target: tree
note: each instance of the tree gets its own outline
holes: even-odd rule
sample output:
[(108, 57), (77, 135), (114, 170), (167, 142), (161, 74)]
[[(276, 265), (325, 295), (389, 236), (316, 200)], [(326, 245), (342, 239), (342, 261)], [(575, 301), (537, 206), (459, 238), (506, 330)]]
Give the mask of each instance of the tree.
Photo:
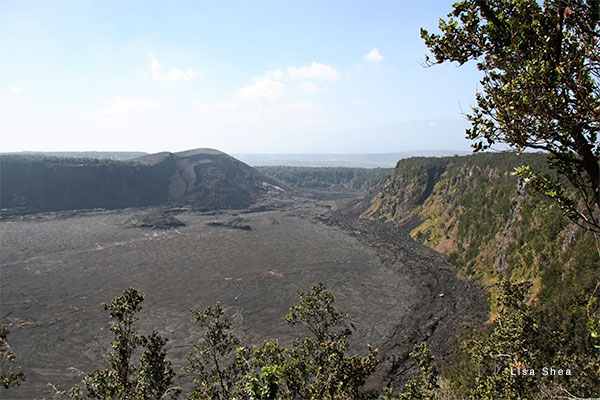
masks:
[(568, 190), (560, 180), (536, 173), (526, 166), (516, 170), (529, 184), (557, 201), (564, 213), (576, 223), (595, 233), (597, 240), (600, 233), (600, 144), (598, 138), (600, 127), (600, 0), (547, 0), (542, 4), (537, 0), (463, 0), (454, 4), (448, 20), (440, 20), (441, 35), (430, 33), (422, 28), (421, 34), (433, 57), (426, 57), (426, 65), (432, 65), (452, 61), (461, 65), (474, 59), (484, 75), (481, 81), (482, 91), (476, 94), (477, 104), (466, 117), (473, 123), (466, 135), (472, 140), (475, 151), (487, 149), (497, 143), (503, 143), (519, 151), (530, 149), (540, 150), (548, 153), (550, 166), (571, 184), (577, 194)]
[(436, 399), (436, 392), (439, 392), (439, 374), (434, 363), (434, 358), (431, 354), (426, 342), (423, 342), (415, 345), (413, 350), (409, 355), (416, 360), (422, 374), (406, 383), (404, 392), (400, 394), (397, 400), (432, 400)]
[[(133, 400), (156, 400), (177, 397), (180, 389), (172, 386), (174, 375), (170, 361), (166, 359), (166, 352), (164, 348), (167, 341), (154, 331), (150, 337), (141, 336), (136, 333), (133, 326), (137, 318), (136, 314), (141, 310), (141, 304), (144, 299), (144, 295), (131, 286), (108, 304), (103, 304), (104, 309), (110, 312), (110, 316), (116, 320), (109, 327), (114, 336), (109, 357), (110, 368), (98, 370), (84, 376), (82, 380), (82, 385), (77, 385), (66, 391), (60, 391), (56, 390), (55, 397), (60, 398), (68, 397), (72, 399)], [(132, 359), (136, 349), (141, 346), (145, 349), (137, 365)]]
[(372, 398), (374, 393), (362, 391), (362, 387), (376, 366), (376, 350), (369, 349), (365, 357), (347, 356), (348, 340), (351, 330), (345, 325), (345, 315), (333, 307), (334, 297), (322, 284), (317, 284), (307, 293), (299, 292), (300, 304), (291, 307), (285, 320), (292, 325), (300, 324), (308, 328), (310, 335), (302, 339), (297, 338), (289, 348), (280, 346), (277, 340), (265, 341), (261, 347), (239, 347), (240, 341), (231, 331), (231, 321), (219, 303), (203, 311), (195, 310), (196, 324), (206, 329), (202, 339), (194, 346), (193, 352), (188, 353), (188, 365), (183, 369), (194, 374), (194, 391), (188, 395), (188, 399), (203, 399), (290, 400), (294, 399), (333, 400), (356, 400)]
[(296, 338), (291, 349), (286, 350), (288, 357), (282, 372), (283, 380), (292, 398), (328, 400), (363, 399), (371, 398), (375, 393), (361, 391), (362, 387), (377, 365), (376, 355), (377, 351), (368, 347), (367, 355), (362, 357), (345, 355), (349, 345), (348, 338), (353, 331), (345, 324), (346, 314), (339, 312), (334, 306), (334, 295), (328, 292), (323, 284), (319, 283), (313, 286), (309, 293), (299, 292), (300, 304), (291, 307), (285, 321), (292, 325), (301, 324), (310, 331), (311, 335), (301, 340)]
[(168, 341), (156, 332), (154, 332), (148, 337), (142, 337), (142, 344), (145, 349), (142, 355), (136, 372), (137, 378), (138, 392), (143, 394), (144, 398), (157, 399), (163, 399), (167, 393), (172, 393), (175, 398), (179, 393), (179, 389), (172, 386), (175, 374), (172, 368), (172, 363), (166, 358), (167, 354), (164, 348)]
[(23, 371), (19, 365), (15, 354), (8, 343), (7, 338), (10, 331), (0, 324), (0, 360), (2, 363), (0, 374), (1, 382), (3, 388), (8, 389), (11, 387), (20, 385), (21, 383), (25, 381), (25, 376)]
[[(433, 65), (449, 61), (463, 64), (474, 59), (484, 75), (481, 81), (482, 91), (476, 94), (477, 105), (467, 117), (473, 125), (467, 132), (467, 137), (474, 141), (474, 151), (484, 150), (499, 142), (519, 151), (531, 149), (547, 152), (550, 167), (557, 172), (558, 177), (537, 173), (527, 166), (518, 167), (515, 173), (536, 190), (555, 200), (564, 213), (570, 220), (594, 234), (597, 250), (600, 255), (600, 142), (597, 135), (600, 130), (600, 0), (546, 0), (542, 3), (538, 0), (465, 0), (455, 3), (447, 20), (440, 20), (441, 35), (430, 33), (422, 28), (421, 35), (432, 54), (426, 58), (426, 64)], [(593, 337), (600, 336), (598, 311), (589, 310), (590, 332)], [(589, 304), (594, 303), (592, 293)]]
[[(133, 384), (131, 377), (133, 369), (130, 363), (131, 357), (138, 346), (142, 343), (142, 338), (133, 330), (133, 324), (137, 319), (136, 315), (141, 309), (141, 304), (145, 297), (133, 288), (129, 288), (122, 293), (122, 295), (115, 298), (108, 304), (103, 304), (103, 308), (111, 313), (109, 315), (117, 320), (109, 327), (114, 336), (114, 340), (111, 346), (113, 350), (109, 356), (109, 361), (111, 365), (111, 370), (97, 371), (92, 374), (92, 381), (96, 382), (90, 386), (92, 393), (98, 393), (98, 397), (113, 390), (121, 396), (131, 391)], [(110, 382), (104, 380), (109, 376)]]
[[(539, 386), (539, 376), (532, 378), (527, 374), (521, 377), (520, 372), (538, 368), (542, 363), (541, 356), (538, 327), (525, 300), (525, 295), (530, 286), (528, 283), (512, 284), (506, 279), (500, 283), (497, 304), (500, 312), (490, 335), (483, 338), (473, 338), (463, 343), (464, 349), (470, 356), (471, 361), (477, 366), (479, 372), (472, 390), (472, 395), (476, 398), (512, 398), (517, 399), (534, 397)], [(537, 374), (541, 375), (539, 368)]]
[(194, 346), (193, 351), (187, 354), (188, 364), (184, 367), (184, 371), (195, 374), (194, 381), (194, 391), (188, 395), (188, 399), (216, 399), (225, 400), (235, 398), (234, 394), (244, 390), (240, 386), (246, 368), (244, 363), (237, 362), (236, 352), (242, 352), (243, 348), (238, 350), (239, 340), (231, 331), (231, 319), (224, 311), (219, 302), (213, 307), (209, 307), (203, 311), (197, 309), (192, 311), (195, 317), (195, 324), (206, 329), (204, 335)]
[[(563, 350), (565, 337), (564, 333), (547, 326), (542, 326), (525, 299), (530, 283), (513, 284), (504, 279), (499, 285), (499, 293), (497, 303), (498, 315), (489, 334), (484, 336), (474, 335), (462, 343), (462, 349), (467, 356), (471, 364), (477, 366), (477, 375), (468, 389), (471, 398), (510, 399), (581, 398), (597, 396), (600, 385), (600, 361), (595, 354), (568, 353)], [(543, 368), (563, 369), (563, 373), (555, 376)], [(579, 397), (574, 397), (571, 393), (575, 393)]]

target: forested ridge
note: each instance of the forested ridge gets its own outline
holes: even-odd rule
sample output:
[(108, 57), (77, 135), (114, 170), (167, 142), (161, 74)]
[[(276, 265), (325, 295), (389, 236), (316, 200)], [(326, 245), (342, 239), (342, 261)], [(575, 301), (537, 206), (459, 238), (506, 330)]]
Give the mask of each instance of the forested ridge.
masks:
[(152, 165), (146, 165), (130, 161), (121, 161), (105, 159), (53, 157), (34, 155), (1, 155), (0, 160), (0, 181), (2, 186), (0, 202), (2, 208), (23, 208), (35, 211), (82, 209), (89, 208), (106, 208), (111, 209), (129, 207), (138, 207), (159, 204), (168, 201), (168, 191), (169, 179), (174, 169), (174, 164), (168, 160)]
[(282, 181), (291, 187), (318, 189), (344, 189), (365, 190), (370, 188), (380, 181), (387, 177), (394, 170), (390, 168), (358, 168), (336, 167), (300, 167), (278, 166), (257, 166), (256, 169), (266, 175)]

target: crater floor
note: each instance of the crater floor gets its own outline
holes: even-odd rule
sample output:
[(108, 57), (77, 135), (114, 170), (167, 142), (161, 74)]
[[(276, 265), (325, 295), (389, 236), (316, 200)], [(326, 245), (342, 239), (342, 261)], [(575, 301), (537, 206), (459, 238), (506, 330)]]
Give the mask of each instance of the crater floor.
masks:
[[(174, 216), (187, 225), (164, 231), (128, 227), (127, 220), (156, 209), (130, 209), (111, 211), (64, 212), (6, 218), (0, 221), (1, 304), (0, 317), (11, 331), (9, 341), (27, 375), (27, 383), (9, 393), (17, 398), (50, 398), (49, 382), (64, 388), (77, 381), (75, 370), (89, 371), (105, 367), (111, 338), (108, 315), (100, 306), (131, 286), (146, 294), (137, 329), (144, 335), (155, 329), (169, 339), (168, 352), (177, 373), (185, 362), (185, 355), (202, 334), (193, 323), (191, 309), (209, 306), (219, 301), (233, 318), (235, 329), (244, 342), (258, 344), (267, 339), (278, 338), (285, 344), (305, 332), (286, 326), (284, 318), (290, 305), (297, 302), (297, 293), (321, 281), (335, 294), (338, 307), (357, 328), (352, 340), (354, 350), (363, 351), (368, 343), (383, 349), (384, 368), (379, 376), (406, 369), (400, 366), (413, 342), (433, 337), (442, 343), (456, 320), (474, 311), (479, 300), (476, 295), (454, 296), (465, 291), (464, 283), (458, 281), (441, 256), (414, 242), (402, 251), (402, 241), (393, 244), (377, 243), (374, 234), (323, 223), (323, 216), (336, 206), (334, 202), (294, 198), (279, 209), (242, 214), (232, 211), (212, 215), (182, 209)], [(252, 229), (235, 229), (232, 219)]]

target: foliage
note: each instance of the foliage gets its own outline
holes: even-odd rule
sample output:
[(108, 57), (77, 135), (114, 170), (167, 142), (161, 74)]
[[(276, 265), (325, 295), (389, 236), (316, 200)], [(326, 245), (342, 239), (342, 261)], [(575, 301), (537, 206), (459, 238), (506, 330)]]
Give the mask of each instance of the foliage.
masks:
[[(110, 312), (110, 316), (117, 320), (109, 327), (114, 336), (114, 340), (111, 346), (113, 350), (108, 357), (112, 368), (116, 373), (117, 380), (116, 385), (122, 393), (126, 393), (130, 391), (133, 385), (131, 378), (132, 369), (130, 363), (131, 358), (135, 350), (142, 341), (140, 337), (133, 329), (133, 324), (137, 318), (136, 315), (141, 309), (141, 303), (144, 298), (143, 294), (139, 294), (135, 289), (130, 288), (122, 293), (122, 295), (115, 298), (108, 304), (103, 304), (104, 309)], [(102, 384), (98, 385), (99, 393), (103, 393)], [(97, 376), (104, 376), (102, 373)]]
[(338, 188), (367, 190), (372, 187), (392, 172), (391, 168), (358, 168), (336, 167), (299, 167), (277, 166), (256, 167), (256, 169), (268, 176), (279, 180), (293, 187), (301, 188), (322, 189), (334, 189)]
[(279, 381), (281, 377), (280, 367), (276, 365), (274, 366), (265, 366), (261, 368), (261, 372), (259, 377), (248, 377), (248, 390), (250, 393), (250, 399), (255, 400), (272, 400), (276, 399), (279, 388)]
[(236, 362), (236, 349), (240, 341), (231, 331), (231, 320), (218, 302), (214, 307), (209, 307), (203, 311), (197, 309), (193, 311), (196, 325), (206, 329), (202, 339), (195, 344), (192, 352), (187, 354), (188, 364), (184, 367), (184, 371), (194, 374), (194, 391), (187, 395), (188, 399), (232, 399), (244, 387), (239, 387), (241, 378), (246, 371), (243, 363)]
[(291, 307), (285, 321), (292, 325), (301, 324), (311, 332), (311, 336), (302, 340), (296, 339), (291, 349), (286, 350), (289, 356), (288, 362), (284, 367), (284, 382), (293, 398), (333, 400), (370, 398), (374, 393), (364, 393), (361, 389), (367, 379), (375, 369), (377, 351), (369, 348), (365, 357), (347, 356), (348, 340), (351, 330), (345, 323), (345, 314), (337, 311), (333, 304), (335, 296), (326, 290), (323, 284), (319, 282), (309, 293), (299, 292), (300, 304)]
[(499, 314), (495, 327), (489, 336), (479, 339), (474, 339), (464, 343), (465, 348), (471, 359), (478, 367), (479, 373), (475, 380), (473, 395), (488, 398), (529, 398), (537, 388), (537, 379), (526, 376), (516, 376), (513, 371), (537, 368), (540, 357), (539, 346), (536, 342), (539, 335), (537, 326), (532, 318), (530, 310), (524, 303), (524, 298), (528, 285), (513, 285), (506, 281), (502, 281), (499, 296), (497, 301)]
[(534, 173), (531, 168), (524, 167), (516, 171), (534, 188), (554, 199), (569, 218), (595, 232), (600, 234), (600, 144), (598, 140), (600, 99), (600, 3), (596, 0), (548, 0), (543, 3), (535, 0), (463, 0), (455, 4), (448, 20), (440, 20), (441, 35), (431, 34), (422, 28), (421, 34), (433, 57), (426, 60), (430, 65), (451, 61), (462, 64), (475, 59), (479, 70), (483, 72), (482, 92), (477, 93), (477, 105), (467, 117), (473, 123), (466, 135), (473, 140), (475, 151), (487, 149), (497, 143), (504, 143), (517, 150), (532, 149), (543, 150), (549, 154), (549, 164), (576, 189), (576, 194), (566, 191), (562, 182), (553, 179), (547, 174)]
[[(448, 255), (448, 259), (464, 276), (481, 279), (491, 290), (504, 276), (516, 280), (528, 280), (533, 283), (532, 294), (542, 296), (541, 305), (556, 302), (556, 318), (566, 320), (569, 315), (584, 318), (584, 314), (567, 312), (563, 305), (573, 302), (574, 288), (589, 293), (595, 286), (594, 278), (600, 258), (595, 250), (593, 235), (571, 225), (554, 203), (540, 194), (528, 190), (512, 172), (517, 165), (525, 163), (546, 173), (552, 173), (546, 165), (547, 156), (543, 154), (517, 153), (483, 153), (464, 157), (430, 158), (401, 160), (393, 176), (383, 186), (365, 215), (393, 221), (399, 224), (416, 217), (421, 222), (410, 234), (416, 239), (435, 249)], [(425, 190), (428, 175), (434, 176), (430, 190)], [(427, 195), (422, 201), (416, 201), (423, 195)]]
[[(555, 201), (566, 217), (595, 235), (596, 255), (600, 254), (600, 145), (598, 138), (600, 101), (600, 3), (596, 0), (548, 0), (542, 3), (534, 0), (465, 0), (455, 4), (449, 19), (440, 21), (441, 36), (422, 30), (422, 36), (433, 55), (430, 64), (455, 61), (460, 64), (477, 59), (479, 70), (485, 74), (481, 82), (483, 91), (477, 94), (477, 105), (468, 117), (473, 125), (467, 133), (476, 151), (487, 149), (497, 143), (504, 143), (517, 150), (536, 149), (549, 153), (548, 163), (558, 176), (538, 172), (529, 166), (520, 166), (515, 172), (528, 185)], [(595, 302), (588, 279), (581, 273), (584, 269), (573, 265), (562, 257), (568, 252), (549, 245), (544, 262), (531, 265), (532, 271), (551, 265), (542, 275), (541, 299), (545, 300), (538, 308), (544, 321), (564, 331), (566, 325), (572, 329), (566, 344), (569, 349), (590, 347), (591, 337), (581, 332), (584, 324), (593, 337), (598, 335), (598, 315), (589, 311), (589, 305)], [(565, 282), (570, 283), (565, 294), (553, 289), (552, 282), (565, 289)], [(568, 298), (567, 307), (557, 307), (555, 300)], [(597, 274), (598, 260), (596, 256), (590, 270)], [(534, 253), (530, 260), (540, 261), (540, 257)], [(585, 245), (589, 238), (578, 236)], [(557, 267), (556, 260), (561, 258), (564, 263)], [(586, 315), (581, 312), (587, 302)]]
[[(526, 163), (537, 169), (550, 173), (543, 154), (484, 153), (458, 158), (402, 160), (392, 177), (374, 199), (369, 213), (399, 223), (417, 216), (421, 223), (411, 233), (418, 240), (449, 255), (448, 259), (464, 276), (480, 278), (489, 288), (492, 295), (490, 301), (492, 315), (500, 322), (508, 309), (502, 304), (502, 281), (530, 281), (532, 285), (524, 295), (528, 301), (519, 305), (519, 313), (526, 311), (527, 317), (534, 322), (536, 329), (522, 335), (536, 337), (535, 347), (538, 355), (532, 368), (540, 368), (545, 365), (570, 366), (577, 374), (564, 383), (557, 379), (545, 382), (536, 381), (536, 388), (555, 392), (561, 387), (578, 394), (595, 393), (591, 388), (598, 384), (597, 338), (592, 337), (598, 314), (598, 294), (593, 295), (600, 261), (592, 234), (570, 223), (562, 214), (557, 205), (542, 195), (527, 190), (511, 172), (516, 165)], [(490, 348), (503, 346), (502, 337), (515, 332), (498, 331), (495, 323), (491, 328), (483, 327), (468, 338), (454, 365), (444, 364), (442, 382), (447, 386), (435, 391), (437, 396), (449, 387), (456, 398), (472, 398), (476, 376), (489, 376), (489, 371), (494, 371), (489, 364), (482, 364), (488, 370), (472, 369), (480, 364), (468, 350), (485, 343)], [(435, 177), (432, 189), (422, 202), (415, 201), (425, 192), (428, 173), (435, 169), (444, 171)], [(496, 375), (497, 387), (512, 384), (510, 379), (528, 380), (528, 377), (507, 377)], [(514, 311), (511, 318), (522, 318)], [(493, 386), (490, 380), (484, 385)]]
[(20, 385), (21, 383), (25, 381), (25, 375), (18, 363), (16, 355), (12, 350), (7, 340), (10, 331), (5, 327), (0, 324), (0, 358), (2, 365), (0, 369), (0, 375), (2, 382), (2, 387), (7, 390), (11, 387)]
[[(371, 399), (388, 400), (469, 398), (496, 398), (541, 399), (549, 393), (559, 394), (574, 393), (589, 397), (600, 384), (600, 360), (595, 356), (565, 351), (566, 334), (553, 330), (551, 341), (540, 324), (539, 315), (524, 301), (529, 284), (512, 284), (505, 280), (499, 286), (498, 315), (489, 333), (472, 335), (462, 342), (462, 349), (468, 363), (477, 367), (474, 379), (458, 381), (456, 376), (441, 375), (426, 344), (416, 345), (411, 355), (417, 361), (421, 374), (407, 383), (403, 392), (394, 396), (389, 390), (379, 397), (377, 391), (364, 391), (363, 386), (377, 364), (375, 351), (369, 348), (367, 356), (347, 356), (349, 328), (345, 323), (346, 315), (335, 308), (333, 295), (321, 284), (315, 285), (309, 293), (299, 292), (300, 302), (291, 307), (286, 319), (291, 325), (303, 325), (311, 335), (296, 339), (290, 348), (283, 347), (276, 341), (266, 341), (259, 348), (239, 346), (240, 341), (232, 332), (230, 320), (219, 303), (203, 311), (193, 310), (197, 325), (205, 329), (204, 335), (188, 355), (189, 364), (183, 369), (194, 375), (194, 389), (186, 395), (189, 399), (290, 400), (294, 399), (329, 400)], [(85, 399), (163, 399), (177, 396), (179, 389), (172, 386), (174, 375), (164, 349), (166, 341), (155, 332), (148, 337), (138, 335), (132, 328), (144, 297), (131, 287), (104, 306), (116, 320), (110, 327), (115, 337), (109, 357), (110, 368), (96, 371), (84, 377), (81, 384), (65, 391), (55, 393), (57, 398)], [(574, 373), (568, 376), (540, 376), (542, 366), (571, 369)], [(514, 375), (516, 370), (537, 369), (535, 377)], [(131, 361), (135, 352), (141, 345), (145, 349), (137, 364)]]
[(415, 157), (413, 158), (400, 160), (397, 164), (393, 174), (384, 184), (380, 192), (377, 196), (372, 206), (365, 214), (370, 217), (382, 217), (388, 219), (399, 221), (403, 221), (409, 218), (409, 212), (421, 205), (430, 194), (433, 186), (445, 170), (448, 162), (451, 158), (433, 158)]
[[(539, 315), (524, 301), (529, 283), (511, 284), (507, 279), (499, 284), (498, 308), (499, 312), (490, 334), (477, 335), (462, 342), (463, 350), (477, 367), (478, 374), (473, 383), (469, 385), (470, 395), (475, 398), (504, 398), (525, 399), (544, 398), (542, 387), (553, 392), (574, 393), (584, 397), (597, 395), (596, 389), (600, 386), (600, 361), (594, 354), (572, 353), (566, 350), (565, 341), (569, 338), (569, 333), (552, 330), (552, 325), (540, 324)], [(570, 370), (563, 375), (552, 375), (549, 368)]]
[[(511, 173), (516, 165), (524, 162), (543, 168), (547, 156), (539, 154), (527, 154), (501, 153), (497, 154), (480, 154), (463, 157), (431, 158), (416, 158), (399, 161), (393, 176), (384, 184), (383, 188), (373, 201), (371, 208), (365, 215), (382, 218), (400, 223), (416, 217), (422, 222), (412, 233), (414, 238), (449, 255), (451, 263), (469, 274), (487, 252), (486, 245), (493, 244), (493, 256), (498, 257), (497, 246), (494, 242), (501, 231), (510, 226), (511, 219), (518, 217), (519, 209), (513, 210), (520, 197), (527, 197), (527, 203), (538, 209), (542, 198), (521, 195), (518, 178)], [(549, 239), (544, 235), (539, 241), (545, 242)], [(561, 220), (562, 228), (567, 224)], [(528, 213), (532, 213), (534, 209), (528, 209)], [(493, 265), (497, 260), (490, 260)], [(557, 219), (553, 216), (549, 221)]]
[[(56, 391), (55, 397), (59, 398), (84, 399), (122, 400), (129, 399), (135, 400), (176, 398), (180, 389), (171, 386), (175, 375), (171, 367), (171, 362), (166, 359), (166, 354), (164, 347), (167, 341), (154, 331), (150, 337), (139, 336), (135, 331), (133, 325), (137, 319), (136, 314), (140, 311), (144, 295), (133, 288), (129, 288), (120, 295), (107, 304), (103, 304), (104, 309), (110, 312), (110, 316), (116, 320), (109, 327), (114, 336), (109, 357), (110, 368), (95, 371), (83, 377), (81, 385), (77, 385), (66, 391)], [(141, 346), (145, 349), (140, 358), (139, 363), (135, 364), (132, 359), (136, 349)]]
[(291, 307), (286, 319), (292, 325), (301, 324), (309, 330), (310, 336), (295, 340), (290, 348), (283, 347), (276, 341), (266, 341), (259, 348), (237, 347), (240, 342), (231, 332), (231, 321), (219, 304), (203, 311), (195, 310), (197, 324), (207, 329), (205, 334), (188, 356), (189, 364), (183, 369), (194, 374), (195, 390), (187, 396), (191, 399), (246, 399), (251, 400), (290, 399), (340, 400), (373, 398), (374, 393), (362, 392), (362, 387), (376, 366), (376, 351), (370, 349), (365, 357), (347, 356), (349, 328), (344, 323), (345, 315), (333, 307), (334, 297), (323, 285), (314, 285), (311, 292), (306, 293), (300, 292), (300, 304)]
[(436, 399), (436, 392), (438, 392), (440, 387), (438, 383), (439, 378), (439, 374), (434, 364), (434, 358), (431, 354), (426, 342), (424, 342), (416, 345), (410, 354), (416, 361), (422, 374), (416, 378), (409, 381), (405, 386), (405, 391), (398, 396), (397, 400), (432, 400)]
[(144, 398), (155, 399), (164, 399), (167, 394), (172, 393), (175, 398), (179, 392), (179, 388), (172, 387), (175, 375), (170, 362), (167, 358), (165, 347), (167, 340), (154, 331), (149, 337), (142, 337), (142, 344), (145, 348), (140, 360), (138, 368), (136, 372), (137, 376), (138, 392), (143, 394)]

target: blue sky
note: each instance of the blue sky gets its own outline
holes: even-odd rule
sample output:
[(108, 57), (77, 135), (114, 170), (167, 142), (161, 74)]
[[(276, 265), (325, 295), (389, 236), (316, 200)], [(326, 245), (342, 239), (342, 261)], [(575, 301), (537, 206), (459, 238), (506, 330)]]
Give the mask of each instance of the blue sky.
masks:
[(473, 104), (479, 76), (474, 65), (446, 65), (424, 68), (420, 65), (427, 52), (418, 32), (422, 26), (435, 31), (439, 19), (451, 10), (451, 1), (328, 1), (324, 0), (234, 1), (56, 1), (0, 0), (0, 129), (0, 151), (74, 151), (111, 150), (159, 152), (211, 146), (226, 152), (263, 153), (327, 153), (396, 152), (416, 150), (468, 150), (469, 144), (463, 133), (468, 124), (462, 115)]

